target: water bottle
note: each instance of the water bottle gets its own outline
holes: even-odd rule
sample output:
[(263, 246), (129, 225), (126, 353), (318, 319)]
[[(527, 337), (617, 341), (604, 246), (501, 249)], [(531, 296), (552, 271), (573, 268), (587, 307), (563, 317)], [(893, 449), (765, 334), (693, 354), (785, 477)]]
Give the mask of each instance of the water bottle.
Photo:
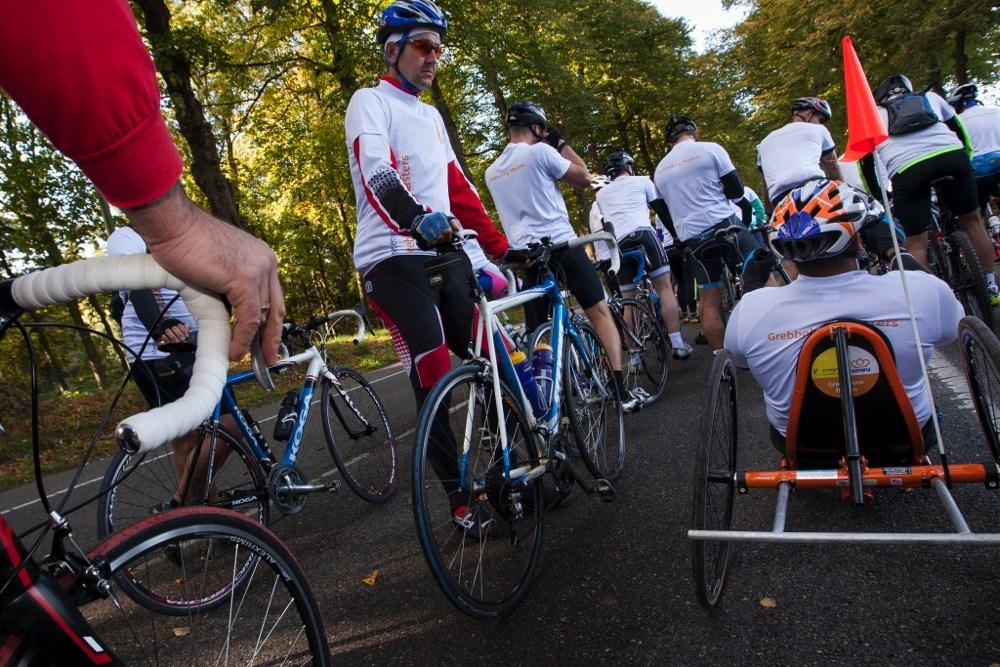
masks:
[(519, 350), (511, 354), (511, 359), (518, 377), (526, 395), (536, 416), (539, 416), (540, 412), (539, 394), (532, 371), (532, 366), (525, 353)]
[(549, 406), (553, 389), (553, 352), (551, 346), (541, 341), (535, 346), (532, 356), (532, 366), (534, 370), (534, 377), (539, 399), (539, 416), (544, 415)]
[(1000, 234), (1000, 216), (994, 215), (990, 215), (987, 221), (989, 230), (991, 235), (995, 236)]
[(297, 418), (298, 406), (298, 396), (297, 392), (290, 390), (283, 397), (277, 416), (273, 435), (276, 440), (281, 441), (286, 441), (290, 438), (295, 426)]

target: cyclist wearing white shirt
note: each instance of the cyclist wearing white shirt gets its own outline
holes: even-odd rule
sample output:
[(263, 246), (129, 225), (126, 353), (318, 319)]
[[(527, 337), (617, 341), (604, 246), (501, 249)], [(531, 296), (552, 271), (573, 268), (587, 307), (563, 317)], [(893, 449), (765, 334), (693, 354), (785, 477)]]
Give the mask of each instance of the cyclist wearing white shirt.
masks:
[[(650, 209), (662, 211), (665, 206), (649, 177), (634, 175), (634, 157), (624, 151), (617, 151), (609, 156), (605, 163), (605, 175), (613, 180), (598, 192), (596, 200), (604, 219), (611, 224), (621, 252), (639, 248), (646, 255), (646, 271), (659, 297), (660, 315), (670, 338), (674, 358), (683, 360), (689, 358), (692, 348), (683, 339), (680, 330), (680, 310), (671, 284), (669, 263), (662, 245), (650, 222)], [(621, 270), (621, 288), (625, 297), (634, 295), (637, 286), (631, 272), (638, 269), (626, 261)]]
[(946, 100), (955, 109), (966, 129), (972, 146), (973, 173), (975, 178), (980, 209), (984, 208), (990, 196), (1000, 196), (1000, 109), (983, 105), (977, 98), (978, 90), (975, 84), (965, 84), (953, 88), (948, 94)]
[[(549, 127), (543, 110), (532, 102), (518, 101), (509, 107), (505, 122), (510, 142), (486, 171), (485, 178), (505, 232), (514, 248), (521, 249), (546, 237), (554, 244), (576, 238), (558, 182), (562, 181), (578, 189), (590, 186), (592, 177), (585, 164), (556, 129)], [(641, 398), (627, 394), (621, 370), (621, 339), (605, 299), (604, 289), (594, 267), (581, 246), (553, 253), (552, 264), (565, 278), (566, 286), (578, 301), (605, 347), (614, 373), (616, 389), (624, 411), (631, 412), (641, 405)], [(526, 323), (531, 330), (547, 319), (547, 304), (538, 299), (525, 305)], [(545, 267), (529, 267), (525, 286), (540, 284)]]
[(859, 270), (855, 252), (861, 247), (859, 232), (882, 217), (881, 207), (870, 205), (866, 196), (839, 182), (821, 180), (794, 190), (774, 214), (770, 236), (773, 250), (798, 264), (799, 277), (789, 285), (778, 288), (765, 288), (744, 296), (730, 315), (724, 346), (734, 355), (737, 365), (748, 367), (763, 390), (774, 443), (782, 452), (791, 405), (798, 357), (808, 333), (832, 319), (851, 318), (872, 323), (889, 339), (900, 376), (919, 423), (926, 427), (930, 423), (931, 409), (917, 354), (929, 359), (934, 348), (954, 341), (963, 310), (946, 283), (923, 271), (906, 272), (923, 349), (917, 351), (900, 276), (894, 271), (878, 276)]
[(842, 180), (833, 139), (824, 124), (832, 117), (832, 110), (826, 101), (816, 97), (805, 97), (793, 100), (791, 107), (791, 121), (782, 127), (768, 134), (757, 148), (757, 164), (762, 179), (765, 208), (769, 214), (788, 192), (810, 180), (825, 178)]

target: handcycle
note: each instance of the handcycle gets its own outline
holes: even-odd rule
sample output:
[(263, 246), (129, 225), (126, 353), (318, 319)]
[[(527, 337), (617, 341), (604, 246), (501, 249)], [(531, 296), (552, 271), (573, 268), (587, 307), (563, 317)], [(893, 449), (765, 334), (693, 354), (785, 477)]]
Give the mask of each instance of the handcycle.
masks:
[[(344, 482), (361, 498), (373, 504), (386, 503), (395, 491), (397, 478), (396, 441), (385, 407), (372, 386), (361, 374), (350, 368), (326, 365), (325, 328), (344, 318), (357, 321), (356, 344), (364, 340), (364, 319), (354, 310), (343, 310), (313, 318), (301, 327), (285, 328), (283, 344), (302, 351), (280, 360), (263, 373), (266, 380), (297, 365), (309, 365), (301, 390), (287, 392), (280, 417), (294, 422), (294, 426), (282, 436), (287, 442), (283, 455), (277, 458), (254, 417), (238, 404), (232, 388), (251, 381), (261, 373), (259, 369), (233, 373), (226, 380), (222, 395), (209, 421), (199, 427), (204, 436), (195, 449), (189, 464), (177, 462), (174, 451), (148, 458), (122, 451), (113, 456), (103, 479), (104, 494), (98, 510), (98, 534), (103, 538), (151, 513), (183, 505), (207, 504), (240, 511), (267, 526), (272, 505), (284, 515), (300, 513), (309, 494), (337, 491), (339, 483), (311, 482), (297, 464), (318, 380), (320, 384), (320, 412), (326, 446)], [(231, 433), (219, 424), (223, 412), (233, 416), (241, 437)]]
[[(47, 495), (41, 468), (36, 355), (26, 326), (18, 320), (21, 312), (111, 290), (167, 287), (179, 291), (200, 326), (200, 344), (188, 392), (175, 402), (125, 419), (113, 430), (120, 446), (133, 453), (146, 453), (197, 426), (211, 410), (221, 392), (228, 363), (228, 316), (219, 299), (182, 284), (145, 254), (123, 257), (95, 258), (61, 266), (0, 283), (0, 338), (13, 328), (24, 340), (30, 364), (32, 439), (35, 481), (48, 520), (18, 536), (0, 515), (0, 658), (6, 664), (117, 665), (143, 662), (157, 664), (269, 664), (290, 660), (317, 665), (331, 663), (322, 620), (303, 570), (280, 540), (264, 527), (235, 512), (215, 507), (195, 507), (153, 514), (85, 551), (75, 541), (67, 516), (95, 499), (67, 508), (80, 471), (56, 508)], [(109, 409), (81, 463), (82, 468), (112, 413)], [(43, 540), (51, 534), (52, 542), (48, 556), (37, 559)], [(175, 548), (177, 564), (162, 556), (167, 547)], [(34, 532), (39, 532), (30, 547), (22, 539)]]
[[(511, 612), (525, 594), (540, 557), (546, 501), (543, 495), (543, 475), (551, 475), (559, 498), (575, 484), (609, 502), (615, 498), (613, 482), (621, 473), (625, 458), (623, 413), (615, 396), (608, 354), (590, 325), (571, 317), (556, 280), (549, 273), (539, 285), (494, 301), (487, 301), (473, 279), (468, 282), (478, 297), (479, 325), (469, 360), (443, 376), (432, 388), (419, 415), (412, 468), (413, 510), (423, 554), (444, 595), (462, 612), (479, 619), (497, 618)], [(498, 320), (498, 313), (544, 298), (553, 306), (547, 337), (553, 349), (552, 387), (540, 389), (545, 413), (537, 416), (516, 372)], [(532, 260), (546, 266), (554, 251), (600, 240), (612, 246), (613, 270), (619, 269), (614, 237), (604, 232), (556, 244), (544, 241), (532, 250)], [(454, 510), (467, 505), (473, 524), (455, 525)], [(569, 439), (563, 434), (563, 418), (568, 416), (578, 452), (571, 452)], [(590, 474), (579, 471), (572, 459), (580, 458)]]
[[(950, 286), (967, 314), (979, 318), (992, 329), (994, 325), (993, 309), (982, 266), (971, 240), (963, 230), (957, 228), (957, 224), (951, 212), (940, 204), (935, 196), (931, 206), (931, 223), (928, 229), (928, 260), (930, 271)], [(953, 179), (949, 176), (934, 182), (939, 184)]]
[[(785, 451), (776, 470), (742, 470), (737, 463), (739, 429), (737, 375), (731, 352), (722, 350), (714, 361), (701, 420), (695, 468), (691, 539), (693, 572), (698, 600), (704, 607), (716, 607), (723, 592), (732, 542), (789, 543), (999, 545), (1000, 533), (973, 533), (949, 491), (953, 484), (977, 483), (994, 490), (1000, 487), (1000, 455), (996, 402), (1000, 396), (1000, 343), (980, 319), (966, 316), (959, 324), (959, 335), (968, 381), (989, 448), (987, 462), (950, 464), (944, 448), (939, 446), (940, 464), (932, 464), (925, 451), (925, 438), (899, 376), (889, 340), (873, 325), (853, 320), (836, 320), (820, 326), (806, 337), (796, 367), (795, 388), (785, 437), (772, 429), (772, 440), (780, 439)], [(835, 489), (856, 507), (874, 501), (876, 488), (933, 488), (954, 528), (954, 533), (852, 532), (785, 531), (790, 492), (797, 489)], [(778, 494), (771, 531), (732, 530), (734, 498), (762, 488), (776, 489)]]
[(611, 294), (608, 304), (622, 340), (622, 365), (626, 388), (635, 394), (642, 396), (644, 405), (652, 404), (662, 395), (666, 388), (669, 372), (668, 360), (670, 347), (660, 314), (659, 299), (646, 273), (646, 254), (641, 248), (620, 252), (621, 260), (634, 262), (636, 291), (634, 297), (623, 298), (618, 280), (607, 269), (607, 262), (601, 262), (599, 268), (605, 275)]

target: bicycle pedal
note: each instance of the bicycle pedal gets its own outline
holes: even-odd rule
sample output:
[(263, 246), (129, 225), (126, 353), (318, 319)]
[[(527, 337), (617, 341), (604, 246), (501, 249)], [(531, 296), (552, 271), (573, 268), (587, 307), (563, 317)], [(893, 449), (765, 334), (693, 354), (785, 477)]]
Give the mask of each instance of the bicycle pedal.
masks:
[(617, 499), (617, 493), (612, 483), (608, 480), (602, 478), (600, 479), (596, 479), (594, 485), (595, 491), (602, 502), (611, 502)]
[(339, 480), (335, 480), (328, 485), (327, 492), (333, 494), (339, 492), (341, 487), (341, 483)]

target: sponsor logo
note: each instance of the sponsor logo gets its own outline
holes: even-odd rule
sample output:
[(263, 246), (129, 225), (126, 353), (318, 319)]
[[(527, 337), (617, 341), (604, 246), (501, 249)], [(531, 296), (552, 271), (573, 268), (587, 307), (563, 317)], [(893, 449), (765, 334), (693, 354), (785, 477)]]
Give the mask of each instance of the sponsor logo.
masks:
[[(852, 345), (848, 347), (850, 376), (853, 396), (862, 396), (873, 388), (880, 374), (880, 368), (873, 354), (861, 348)], [(830, 397), (840, 398), (839, 374), (835, 347), (831, 348), (817, 356), (812, 363), (811, 372), (812, 381), (819, 390)]]

